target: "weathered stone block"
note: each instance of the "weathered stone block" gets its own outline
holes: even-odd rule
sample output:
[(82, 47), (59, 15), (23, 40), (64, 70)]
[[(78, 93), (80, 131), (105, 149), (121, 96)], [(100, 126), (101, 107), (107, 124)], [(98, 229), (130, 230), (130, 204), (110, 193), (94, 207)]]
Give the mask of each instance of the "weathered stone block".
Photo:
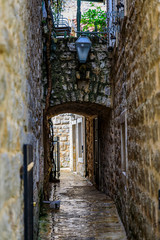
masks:
[(75, 43), (69, 43), (71, 42), (67, 43), (67, 45), (70, 51), (72, 52), (76, 52)]
[(60, 56), (60, 60), (63, 61), (68, 61), (74, 59), (74, 55), (70, 52), (65, 52)]

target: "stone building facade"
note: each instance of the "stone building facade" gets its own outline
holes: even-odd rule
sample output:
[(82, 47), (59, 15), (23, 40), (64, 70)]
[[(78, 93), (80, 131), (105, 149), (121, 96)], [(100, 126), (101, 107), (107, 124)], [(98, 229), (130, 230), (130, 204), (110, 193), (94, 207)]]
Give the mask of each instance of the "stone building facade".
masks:
[[(120, 21), (121, 31), (117, 34), (116, 45), (112, 54), (110, 78), (108, 83), (112, 83), (112, 96), (113, 103), (105, 114), (101, 111), (97, 112), (96, 106), (91, 112), (92, 106), (84, 110), (84, 106), (86, 102), (85, 95), (76, 83), (76, 88), (69, 86), (71, 79), (70, 77), (61, 79), (61, 83), (67, 82), (66, 86), (63, 92), (65, 96), (57, 102), (58, 96), (55, 89), (61, 90), (61, 86), (57, 86), (57, 81), (53, 85), (55, 101), (51, 102), (50, 114), (54, 108), (54, 110), (61, 113), (70, 110), (86, 115), (90, 115), (87, 125), (88, 133), (89, 131), (93, 134), (88, 136), (87, 141), (88, 157), (88, 169), (90, 176), (94, 183), (94, 162), (89, 159), (94, 159), (94, 155), (93, 118), (90, 116), (98, 115), (99, 121), (100, 171), (99, 188), (111, 196), (115, 201), (121, 217), (125, 226), (129, 239), (159, 239), (159, 204), (158, 200), (159, 182), (158, 167), (159, 169), (159, 127), (160, 123), (159, 114), (159, 46), (159, 2), (155, 0), (150, 1), (124, 1), (125, 13), (124, 19)], [(68, 71), (69, 69), (69, 62), (72, 58), (72, 49), (70, 52), (66, 51), (65, 59), (68, 63)], [(75, 71), (71, 68), (65, 75), (77, 76)], [(88, 102), (97, 103), (95, 99), (90, 98), (95, 89), (88, 89), (92, 91)], [(61, 42), (62, 49), (69, 44), (70, 39), (65, 45)], [(107, 70), (104, 66), (105, 71), (102, 76), (106, 76)], [(74, 98), (74, 90), (76, 90), (76, 98)], [(94, 92), (98, 95), (99, 88)], [(65, 65), (61, 63), (60, 65), (65, 69)], [(61, 60), (64, 61), (63, 56), (61, 54)], [(67, 103), (72, 102), (72, 107)], [(97, 78), (100, 76), (95, 73)], [(94, 54), (92, 51), (90, 57)], [(77, 98), (78, 91), (80, 93)]]
[(63, 168), (69, 168), (70, 170), (82, 175), (83, 176), (85, 176), (85, 145), (85, 137), (86, 139), (85, 130), (85, 118), (82, 116), (74, 114), (68, 113), (64, 114), (61, 114), (56, 116), (52, 118), (54, 135), (54, 138), (59, 138), (59, 142), (60, 162), (60, 167)]
[(52, 118), (53, 125), (54, 137), (54, 138), (59, 137), (59, 141), (60, 147), (59, 152), (60, 150), (60, 167), (63, 168), (69, 168), (70, 166), (70, 130), (71, 114), (62, 114), (57, 116), (56, 116)]
[[(108, 59), (108, 52), (106, 47), (100, 40), (93, 39), (92, 44), (91, 53), (89, 56), (89, 61), (85, 64), (79, 64), (76, 50), (75, 45), (76, 38), (70, 38), (66, 39), (58, 39), (56, 44), (52, 43), (51, 54), (51, 60), (52, 70), (51, 74), (52, 80), (52, 91), (50, 101), (50, 108), (47, 113), (52, 116), (52, 107), (58, 106), (63, 109), (62, 104), (74, 102), (85, 103), (95, 103), (101, 105), (105, 107), (111, 107), (111, 93), (110, 88), (111, 84), (109, 80), (109, 71), (110, 63)], [(44, 63), (43, 69), (43, 73), (44, 99), (46, 98), (47, 90), (47, 71)], [(54, 116), (56, 112), (55, 107), (53, 112)]]
[(16, 1), (13, 0), (9, 1), (0, 1), (0, 13), (1, 17), (0, 26), (0, 109), (0, 238), (4, 240), (11, 239), (24, 239), (24, 195), (23, 197), (24, 189), (22, 175), (23, 162), (24, 158), (23, 153), (23, 144), (30, 144), (33, 146), (34, 178), (34, 201), (37, 203), (34, 209), (35, 223), (35, 231), (37, 231), (37, 225), (39, 194), (43, 185), (43, 163), (42, 126), (43, 114), (41, 102), (42, 97), (41, 76), (42, 49), (41, 32), (41, 1)]
[[(87, 64), (83, 67), (79, 65), (75, 49), (75, 39), (59, 39), (56, 45), (52, 43), (51, 59), (52, 69), (52, 92), (47, 117), (50, 118), (59, 114), (69, 112), (84, 115), (86, 119), (86, 149), (87, 175), (99, 188), (114, 199), (128, 235), (128, 239), (158, 240), (160, 237), (158, 192), (160, 188), (159, 166), (160, 118), (159, 104), (160, 100), (160, 75), (159, 36), (160, 2), (156, 0), (128, 0), (123, 2), (125, 9), (125, 18), (120, 22), (121, 30), (117, 35), (116, 44), (111, 55), (107, 52), (107, 45), (93, 39), (93, 44)], [(43, 110), (41, 99), (45, 100), (47, 93), (47, 71), (43, 65), (43, 78), (41, 83), (42, 42), (41, 31), (41, 1), (25, 1), (17, 2), (11, 1), (1, 1), (0, 44), (0, 60), (1, 64), (0, 75), (0, 231), (2, 239), (24, 239), (24, 224), (23, 220), (24, 204), (23, 194), (24, 190), (23, 183), (21, 179), (21, 171), (23, 164), (23, 144), (29, 144), (33, 145), (34, 179), (34, 201), (35, 231), (34, 235), (36, 240), (40, 195), (43, 185), (43, 147), (42, 140), (43, 134), (42, 130)], [(99, 149), (98, 172), (96, 173), (95, 149), (97, 139)], [(95, 138), (97, 130), (95, 126), (98, 117), (98, 139)]]
[(103, 136), (101, 142), (101, 152), (103, 179), (102, 188), (115, 199), (121, 217), (125, 225), (129, 239), (159, 239), (159, 207), (158, 192), (160, 188), (159, 163), (160, 123), (159, 111), (160, 71), (160, 57), (159, 53), (160, 45), (160, 27), (159, 23), (160, 17), (160, 4), (158, 0), (144, 1), (130, 1), (125, 2), (125, 9), (126, 15), (124, 19), (121, 23), (121, 31), (118, 37), (117, 46), (114, 50), (112, 58), (111, 73), (111, 78), (113, 82), (113, 108), (107, 120), (103, 119), (101, 124), (103, 125), (101, 136)]

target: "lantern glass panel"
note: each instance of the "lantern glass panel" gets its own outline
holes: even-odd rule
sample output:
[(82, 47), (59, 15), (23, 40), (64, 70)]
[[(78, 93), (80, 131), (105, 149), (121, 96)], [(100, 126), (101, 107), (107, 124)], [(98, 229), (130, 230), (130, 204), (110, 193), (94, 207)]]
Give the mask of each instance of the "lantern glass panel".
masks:
[(88, 55), (90, 48), (89, 44), (79, 44), (81, 45), (77, 47), (78, 55), (78, 56), (80, 63), (85, 63), (87, 60)]
[(87, 60), (88, 54), (91, 47), (91, 42), (88, 37), (84, 36), (81, 36), (76, 42), (76, 49), (78, 54), (78, 58), (80, 63), (85, 63)]

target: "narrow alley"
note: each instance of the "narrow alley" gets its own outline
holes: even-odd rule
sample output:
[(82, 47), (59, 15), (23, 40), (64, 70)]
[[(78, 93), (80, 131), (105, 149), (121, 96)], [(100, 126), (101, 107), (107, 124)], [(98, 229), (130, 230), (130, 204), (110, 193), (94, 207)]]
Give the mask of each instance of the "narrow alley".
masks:
[(160, 240), (160, 0), (7, 0), (0, 0), (0, 163), (0, 240), (136, 240)]
[(118, 240), (123, 240), (127, 239), (123, 226), (117, 213), (116, 207), (111, 199), (104, 194), (100, 192), (88, 181), (84, 178), (78, 175), (67, 170), (61, 171), (60, 183), (52, 183), (52, 190), (50, 198), (51, 201), (60, 200), (60, 209), (58, 210), (50, 209), (49, 204), (44, 204), (42, 212), (40, 219), (39, 240), (62, 239), (67, 240), (78, 240), (82, 239), (89, 240), (99, 239)]

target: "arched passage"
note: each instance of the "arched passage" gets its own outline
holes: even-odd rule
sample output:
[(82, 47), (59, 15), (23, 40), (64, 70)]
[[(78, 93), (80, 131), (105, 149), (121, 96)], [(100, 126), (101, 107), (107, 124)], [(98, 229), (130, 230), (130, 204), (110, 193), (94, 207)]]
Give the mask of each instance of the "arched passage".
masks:
[[(112, 94), (112, 83), (109, 78), (111, 59), (110, 59), (107, 47), (103, 43), (98, 40), (92, 39), (92, 47), (86, 63), (82, 64), (79, 63), (75, 47), (76, 38), (68, 39), (58, 39), (56, 45), (51, 43), (50, 60), (50, 66), (48, 70), (46, 63), (47, 60), (46, 49), (45, 47), (44, 51), (43, 80), (42, 80), (44, 92), (44, 100), (47, 104), (46, 105), (44, 117), (44, 133), (45, 179), (45, 192), (48, 188), (49, 174), (51, 169), (49, 149), (49, 125), (47, 128), (47, 121), (54, 116), (63, 113), (73, 113), (85, 116), (87, 121), (86, 123), (88, 135), (89, 136), (93, 133), (93, 128), (96, 133), (97, 123), (99, 131), (102, 125), (103, 127), (112, 106), (111, 92)], [(86, 151), (91, 153), (88, 158), (93, 159), (93, 137), (92, 137), (88, 137), (88, 141), (87, 145), (89, 149)], [(98, 152), (100, 154), (101, 150), (101, 146), (103, 146), (103, 142), (98, 142), (96, 154), (99, 159)], [(100, 175), (99, 166), (96, 173)], [(93, 175), (91, 171), (89, 171), (89, 175)], [(93, 173), (93, 166), (90, 167)], [(98, 117), (98, 120), (92, 120)], [(47, 198), (47, 194), (45, 194), (45, 198)], [(48, 72), (49, 74), (49, 81), (48, 78)], [(103, 135), (100, 140), (103, 138)]]
[[(103, 159), (101, 158), (102, 152), (101, 147), (103, 148), (104, 143), (103, 142), (104, 135), (103, 134), (105, 126), (108, 121), (108, 117), (110, 117), (111, 109), (96, 103), (80, 102), (82, 103), (76, 102), (69, 102), (71, 103), (66, 103), (49, 108), (47, 114), (47, 118), (48, 120), (57, 115), (67, 113), (71, 113), (81, 115), (85, 117), (85, 132), (86, 142), (85, 146), (86, 158), (86, 175), (98, 188), (102, 189), (103, 179), (102, 175), (103, 171)], [(45, 159), (45, 181), (46, 185), (45, 189), (47, 189), (48, 184), (49, 180), (49, 175), (51, 171), (51, 166), (46, 154)], [(45, 147), (49, 149), (47, 142), (49, 145), (49, 139), (44, 132), (45, 142)], [(50, 154), (47, 155), (50, 156)]]

